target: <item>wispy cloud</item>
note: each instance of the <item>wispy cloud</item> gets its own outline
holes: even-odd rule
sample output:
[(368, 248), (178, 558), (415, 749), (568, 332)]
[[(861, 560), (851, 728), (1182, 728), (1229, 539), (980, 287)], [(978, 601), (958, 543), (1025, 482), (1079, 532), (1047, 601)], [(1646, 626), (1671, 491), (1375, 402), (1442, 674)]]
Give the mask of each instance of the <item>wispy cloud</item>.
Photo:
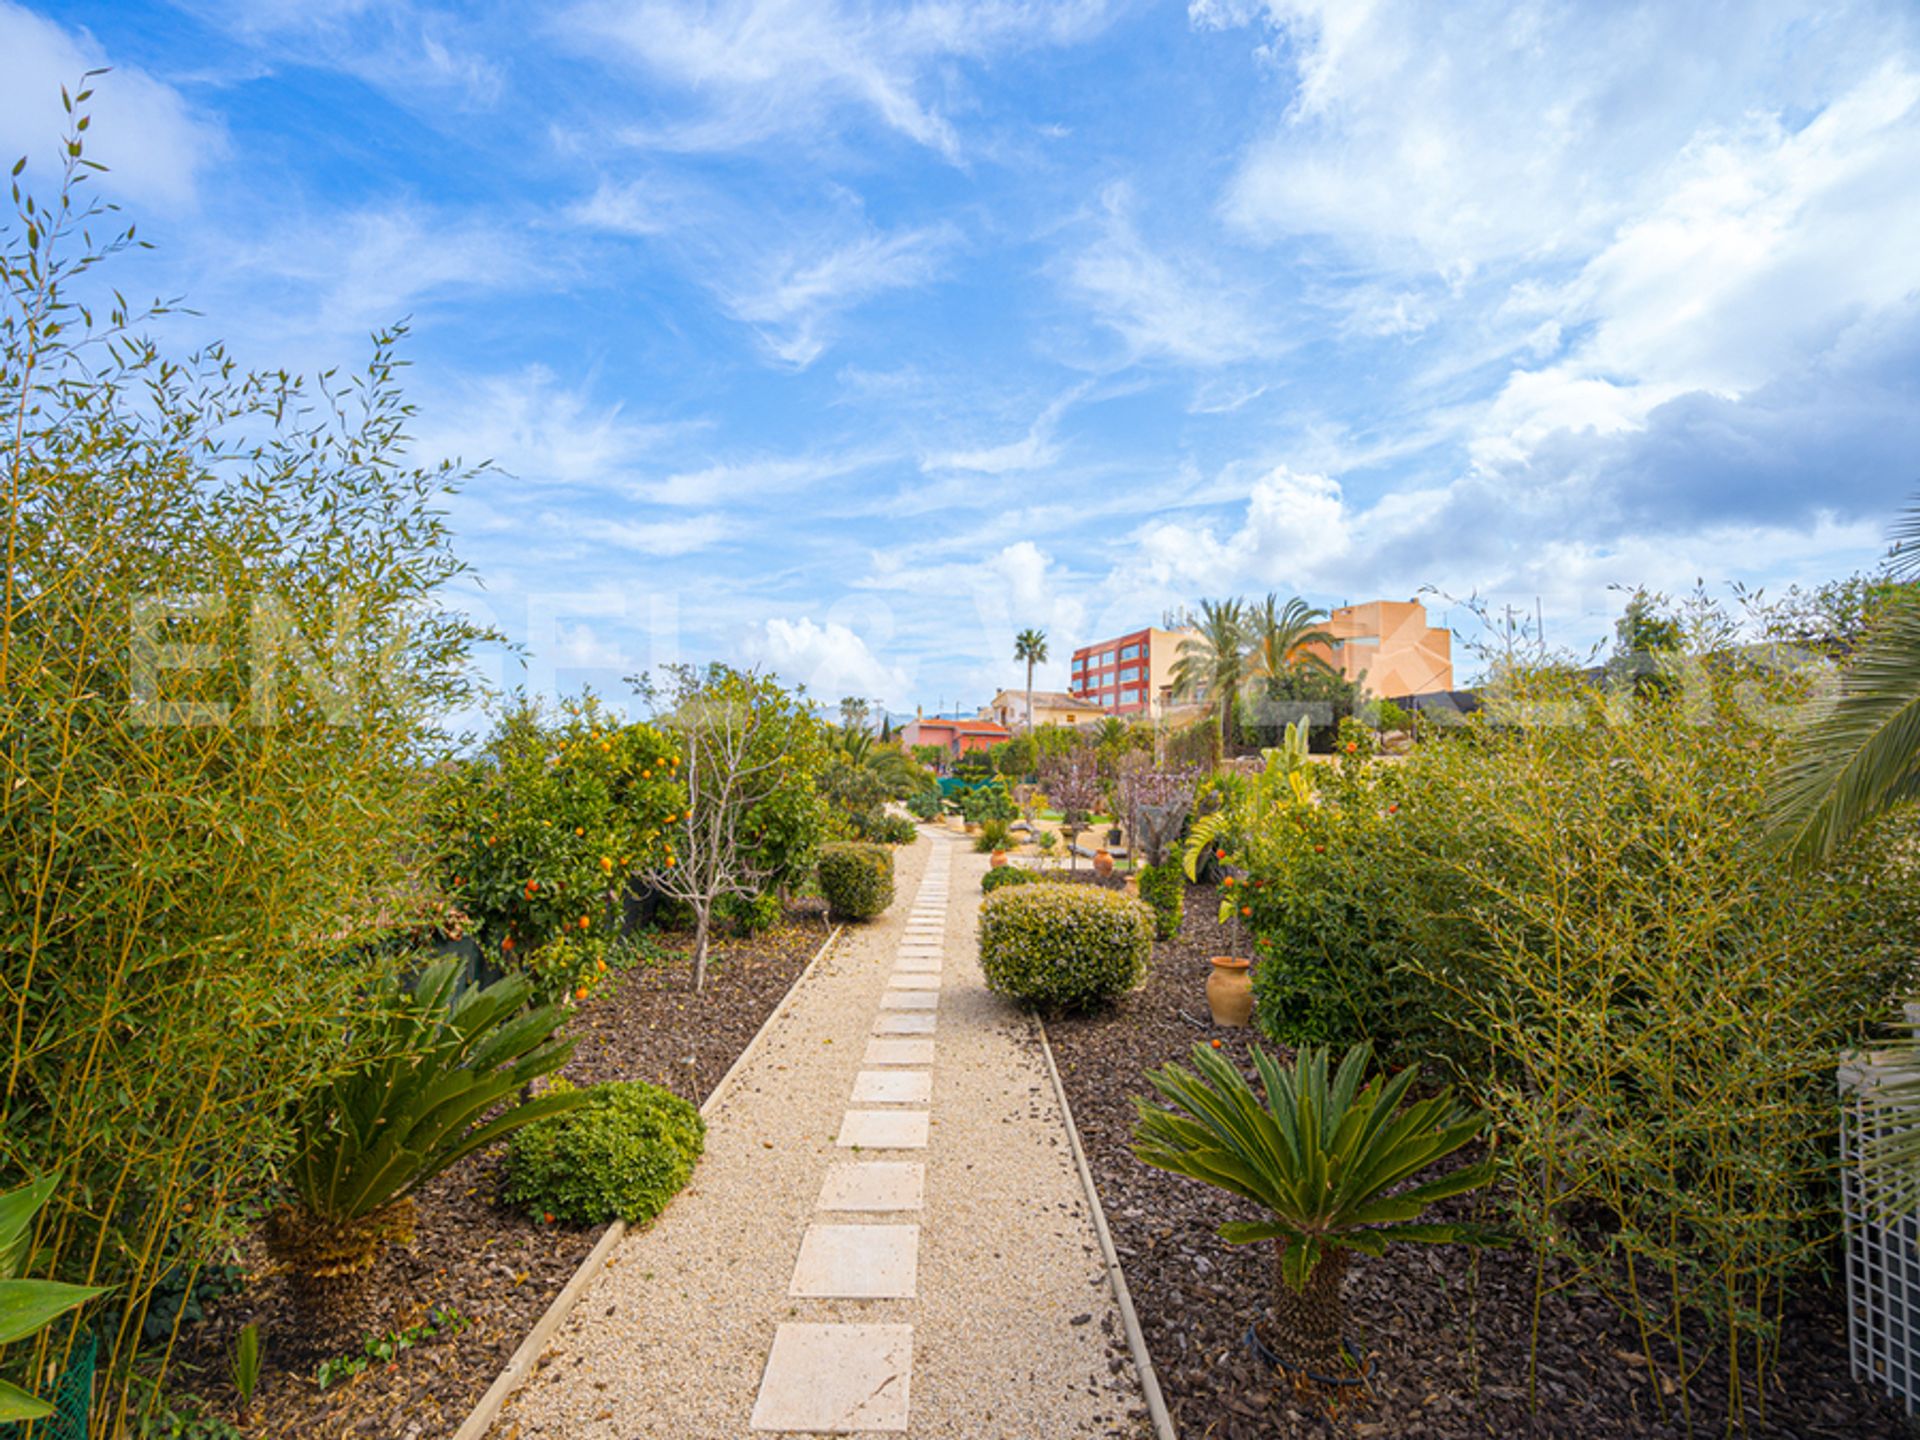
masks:
[(1036, 418), (1023, 437), (1002, 444), (932, 453), (922, 458), (921, 467), (925, 472), (960, 471), (991, 475), (1000, 475), (1035, 470), (1051, 465), (1060, 455), (1055, 436), (1060, 419), (1071, 405), (1086, 395), (1092, 385), (1084, 382), (1053, 400)]
[(1104, 0), (931, 0), (897, 6), (823, 0), (717, 0), (713, 3), (606, 3), (598, 0), (572, 9), (560, 25), (579, 45), (621, 55), (692, 100), (687, 112), (629, 128), (626, 136), (635, 143), (667, 150), (733, 150), (774, 137), (810, 137), (830, 129), (838, 113), (849, 108), (950, 159), (959, 158), (963, 145), (949, 108), (955, 77), (944, 69), (952, 62), (1035, 46), (1072, 43), (1097, 31), (1107, 18)]
[(770, 352), (784, 363), (800, 369), (811, 365), (830, 345), (841, 314), (886, 291), (922, 286), (937, 278), (960, 237), (951, 225), (941, 224), (889, 233), (871, 229), (849, 241), (832, 241), (824, 248), (790, 250), (765, 257), (758, 277), (747, 286), (726, 291), (726, 303), (736, 317), (757, 328)]
[(1199, 257), (1171, 258), (1145, 243), (1131, 218), (1135, 205), (1132, 187), (1116, 182), (1101, 194), (1096, 237), (1071, 259), (1067, 273), (1072, 287), (1090, 304), (1099, 320), (1123, 338), (1133, 359), (1162, 357), (1193, 365), (1212, 366), (1277, 352), (1278, 347), (1267, 308), (1248, 285), (1228, 280), (1213, 263)]

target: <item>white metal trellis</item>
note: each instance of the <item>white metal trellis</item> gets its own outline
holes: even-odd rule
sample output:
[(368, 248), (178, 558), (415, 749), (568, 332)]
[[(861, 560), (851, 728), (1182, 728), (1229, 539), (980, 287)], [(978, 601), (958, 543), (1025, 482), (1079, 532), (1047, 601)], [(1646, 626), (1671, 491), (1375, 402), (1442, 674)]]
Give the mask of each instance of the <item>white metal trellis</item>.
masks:
[(1909, 1417), (1920, 1403), (1920, 1213), (1915, 1212), (1910, 1197), (1901, 1205), (1862, 1161), (1867, 1148), (1883, 1136), (1920, 1124), (1920, 1112), (1895, 1108), (1875, 1098), (1889, 1072), (1876, 1055), (1858, 1055), (1842, 1065), (1837, 1073), (1841, 1105), (1840, 1147), (1843, 1209), (1847, 1236), (1846, 1262), (1848, 1327), (1852, 1372), (1856, 1379), (1878, 1385), (1902, 1402)]

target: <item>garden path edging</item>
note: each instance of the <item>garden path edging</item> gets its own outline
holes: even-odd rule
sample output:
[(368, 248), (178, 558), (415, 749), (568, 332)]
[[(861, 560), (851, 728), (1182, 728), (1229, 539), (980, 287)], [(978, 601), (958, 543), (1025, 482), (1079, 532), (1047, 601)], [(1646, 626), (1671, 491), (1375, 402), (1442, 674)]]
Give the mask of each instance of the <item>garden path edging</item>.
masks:
[[(455, 1434), (452, 1440), (483, 1440), (510, 1398), (532, 1374), (546, 1348), (626, 1234), (626, 1222), (617, 1219), (609, 1225), (556, 1298), (532, 1328)], [(788, 1011), (798, 993), (843, 931), (844, 925), (835, 925), (809, 962), (698, 1108), (704, 1118), (726, 1095), (736, 1077), (759, 1048), (772, 1026)], [(1099, 1224), (1104, 1236), (1104, 1219)]]
[(1036, 1017), (1034, 1024), (1065, 1125), (1076, 1166), (1088, 1203), (1108, 1276), (1157, 1440), (1180, 1440), (1166, 1406), (1089, 1165), (1043, 1022)]

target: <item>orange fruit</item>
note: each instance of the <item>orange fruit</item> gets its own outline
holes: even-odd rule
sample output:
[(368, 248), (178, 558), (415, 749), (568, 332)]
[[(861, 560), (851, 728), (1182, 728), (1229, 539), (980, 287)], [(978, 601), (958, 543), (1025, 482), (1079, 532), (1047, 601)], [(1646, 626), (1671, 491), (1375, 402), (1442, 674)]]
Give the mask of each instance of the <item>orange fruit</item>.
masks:
[(584, 836), (584, 827), (576, 827), (575, 832), (576, 836)]
[(579, 918), (579, 927), (583, 930), (590, 928), (590, 918), (584, 915)]
[(1251, 916), (1251, 910), (1250, 906), (1242, 906), (1239, 913), (1243, 916)]

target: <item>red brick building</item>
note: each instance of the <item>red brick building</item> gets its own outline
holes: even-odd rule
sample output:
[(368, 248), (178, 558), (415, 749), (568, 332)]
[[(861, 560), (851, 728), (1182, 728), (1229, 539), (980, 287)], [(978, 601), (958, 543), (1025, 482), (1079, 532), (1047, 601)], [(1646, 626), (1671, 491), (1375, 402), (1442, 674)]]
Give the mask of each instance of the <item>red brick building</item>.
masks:
[(1180, 643), (1192, 635), (1191, 631), (1149, 627), (1075, 650), (1071, 661), (1069, 689), (1078, 698), (1108, 714), (1148, 716), (1156, 702), (1164, 701), (1172, 683), (1172, 670), (1177, 661)]

